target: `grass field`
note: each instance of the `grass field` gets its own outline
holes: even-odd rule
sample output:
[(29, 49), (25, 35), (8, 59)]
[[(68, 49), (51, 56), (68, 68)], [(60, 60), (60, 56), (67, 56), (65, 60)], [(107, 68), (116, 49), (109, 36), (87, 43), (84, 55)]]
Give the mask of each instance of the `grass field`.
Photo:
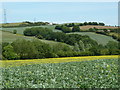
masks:
[[(60, 58), (45, 59), (33, 60), (28, 61), (30, 60), (7, 61), (1, 61), (2, 65), (1, 69), (2, 71), (2, 75), (1, 86), (5, 88), (118, 88), (120, 87), (118, 81), (118, 56), (94, 56), (92, 57), (78, 57)], [(19, 62), (19, 65), (16, 63)], [(5, 68), (4, 66), (5, 64)]]
[(20, 34), (13, 34), (9, 32), (0, 31), (0, 35), (1, 39), (0, 37), (0, 43), (5, 42), (9, 42), (10, 43), (18, 39), (32, 40), (39, 40), (52, 46), (57, 45), (65, 45), (71, 47), (72, 48), (74, 47), (67, 44), (61, 42), (57, 42), (49, 40), (46, 40), (38, 39), (34, 37), (25, 36)]
[(23, 32), (26, 28), (39, 27), (46, 27), (51, 29), (55, 32), (60, 32), (60, 30), (56, 30), (55, 27), (55, 25), (45, 25), (43, 26), (32, 26), (24, 27), (20, 27), (8, 28), (2, 28), (2, 30), (7, 31), (13, 32), (13, 30), (17, 30), (18, 35), (19, 34), (23, 34)]
[[(118, 42), (116, 40), (109, 36), (98, 34), (91, 32), (73, 32), (75, 33), (74, 34), (87, 35), (92, 39), (98, 42), (99, 44), (106, 45), (109, 41), (113, 41)], [(69, 34), (73, 34), (74, 33), (69, 33)]]
[(28, 37), (21, 35), (17, 34), (17, 35), (7, 32), (0, 31), (0, 33), (3, 33), (1, 34), (0, 34), (1, 36), (0, 37), (2, 36), (2, 38), (0, 38), (0, 41), (1, 41), (0, 44), (2, 42), (12, 42), (17, 39), (25, 39), (30, 40), (34, 37)]

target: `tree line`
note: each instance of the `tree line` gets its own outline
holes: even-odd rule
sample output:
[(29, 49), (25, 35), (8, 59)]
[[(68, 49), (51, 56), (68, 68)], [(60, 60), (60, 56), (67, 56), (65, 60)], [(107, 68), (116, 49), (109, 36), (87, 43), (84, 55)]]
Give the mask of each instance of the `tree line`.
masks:
[[(65, 57), (82, 56), (86, 56), (103, 55), (119, 55), (120, 51), (119, 43), (111, 41), (109, 42), (104, 46), (91, 39), (89, 36), (85, 35), (84, 36), (77, 34), (67, 34), (63, 32), (54, 32), (50, 29), (41, 27), (38, 27), (34, 28), (28, 28), (24, 31), (24, 35), (27, 36), (33, 36), (37, 38), (38, 38), (38, 40), (31, 40), (19, 39), (11, 43), (2, 42), (2, 59), (9, 59), (7, 60), (16, 59), (37, 59), (42, 58)], [(49, 40), (57, 41), (59, 43), (55, 44), (47, 44), (40, 41), (39, 39), (44, 39)], [(60, 42), (67, 43), (65, 44), (61, 44)]]
[(53, 40), (54, 41), (61, 42), (71, 45), (76, 45), (74, 44), (79, 42), (79, 40), (82, 40), (85, 44), (87, 42), (88, 44), (88, 42), (92, 44), (92, 45), (96, 45), (98, 43), (96, 41), (92, 40), (89, 36), (85, 35), (84, 36), (77, 34), (67, 34), (63, 32), (54, 32), (50, 29), (41, 27), (37, 27), (33, 28), (28, 28), (23, 32), (25, 36), (34, 36), (40, 39)]
[(31, 26), (35, 26), (48, 25), (51, 23), (47, 22), (32, 22), (27, 21), (23, 22), (19, 24), (16, 25), (14, 24), (9, 25), (9, 23), (4, 25), (3, 23), (2, 27), (4, 28), (8, 28), (17, 27), (24, 27)]
[(89, 46), (91, 45), (89, 43), (86, 47), (85, 44), (81, 41), (79, 41), (79, 43), (74, 45), (72, 49), (70, 46), (63, 44), (60, 43), (52, 45), (44, 43), (39, 40), (33, 40), (31, 41), (23, 39), (19, 39), (11, 43), (9, 43), (3, 42), (2, 45), (2, 59), (5, 60), (9, 60), (26, 59), (32, 59), (49, 58), (65, 57), (86, 56), (103, 55), (119, 55), (120, 51), (119, 52), (120, 47), (117, 46), (119, 45), (115, 42), (111, 42), (113, 41), (106, 43), (108, 44), (104, 46), (102, 45), (97, 45), (93, 47)]
[(71, 28), (64, 25), (56, 25), (55, 29), (61, 30), (61, 31), (65, 33), (76, 32), (80, 32), (80, 27), (76, 25), (72, 27), (74, 28), (71, 29)]
[(70, 23), (62, 24), (68, 27), (72, 27), (77, 25), (78, 26), (93, 25), (105, 26), (105, 24), (101, 22), (97, 23), (99, 22), (85, 22), (83, 23)]

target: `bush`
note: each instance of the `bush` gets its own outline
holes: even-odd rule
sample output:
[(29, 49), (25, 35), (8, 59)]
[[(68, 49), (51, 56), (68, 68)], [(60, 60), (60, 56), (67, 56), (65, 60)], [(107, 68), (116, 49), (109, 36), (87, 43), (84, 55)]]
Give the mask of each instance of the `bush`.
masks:
[(93, 28), (90, 28), (89, 30), (90, 32), (94, 32), (97, 31)]
[(13, 34), (17, 34), (17, 30), (13, 30)]
[(72, 31), (69, 27), (64, 26), (63, 25), (62, 30), (64, 33), (68, 33)]
[(100, 55), (109, 55), (110, 53), (108, 49), (101, 49), (100, 51)]
[(81, 56), (93, 56), (95, 54), (93, 52), (89, 51), (85, 51), (83, 52), (79, 52), (78, 55)]
[(2, 49), (4, 50), (3, 53), (3, 60), (4, 58), (4, 57), (9, 60), (16, 59), (17, 59), (21, 56), (17, 55), (17, 53), (15, 53), (13, 48), (10, 44), (6, 46)]
[(80, 32), (80, 30), (79, 26), (73, 26), (72, 31), (73, 32)]
[(57, 25), (56, 24), (55, 29), (62, 30), (62, 25)]
[(51, 52), (47, 52), (45, 55), (46, 58), (57, 58), (60, 57), (56, 54)]

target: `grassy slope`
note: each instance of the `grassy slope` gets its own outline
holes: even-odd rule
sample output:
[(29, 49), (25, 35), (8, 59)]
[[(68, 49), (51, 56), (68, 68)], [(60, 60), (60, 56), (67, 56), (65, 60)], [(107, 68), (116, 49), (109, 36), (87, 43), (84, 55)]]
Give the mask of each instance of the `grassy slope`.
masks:
[(44, 40), (38, 39), (34, 37), (22, 36), (24, 35), (18, 34), (13, 34), (8, 32), (0, 31), (0, 37), (3, 37), (1, 38), (0, 39), (0, 43), (3, 42), (12, 42), (17, 39), (22, 39), (31, 40), (36, 39), (48, 44), (53, 45), (57, 44), (61, 44), (66, 45), (72, 48), (73, 47), (69, 45), (64, 43), (52, 41), (48, 40)]
[[(97, 41), (99, 44), (103, 44), (104, 45), (109, 41), (113, 41), (117, 42), (117, 41), (108, 36), (97, 34), (90, 32), (81, 32), (76, 34), (87, 35), (91, 37), (89, 38), (93, 38), (92, 39)], [(55, 31), (59, 32), (61, 30), (57, 30), (53, 28), (55, 28), (55, 25), (47, 25), (45, 26), (37, 26), (23, 27), (9, 28), (2, 28), (2, 30), (8, 31), (12, 32), (15, 28), (16, 29), (18, 34), (23, 34), (23, 32), (26, 28), (37, 27), (46, 27), (52, 29), (54, 30), (53, 31), (57, 32)], [(92, 25), (88, 25), (87, 26), (83, 26), (79, 27), (83, 30), (84, 30), (95, 27), (100, 29), (107, 28), (116, 28), (118, 27), (106, 26), (96, 26)], [(20, 38), (20, 37), (21, 36), (17, 37)]]
[[(98, 34), (91, 32), (73, 32), (75, 33), (74, 34), (87, 35), (92, 39), (96, 41), (100, 44), (106, 45), (108, 43), (106, 42), (113, 41), (118, 42), (111, 37), (99, 34)], [(69, 34), (73, 34), (74, 33), (69, 33)]]
[(24, 39), (31, 40), (32, 38), (33, 37), (28, 37), (17, 34), (19, 35), (17, 35), (7, 32), (0, 31), (1, 34), (2, 32), (1, 36), (2, 34), (2, 38), (0, 38), (0, 42), (1, 40), (0, 44), (2, 42), (12, 42), (17, 39)]
[(8, 28), (2, 28), (2, 30), (7, 31), (13, 32), (13, 30), (17, 30), (18, 35), (19, 34), (23, 34), (23, 32), (26, 28), (39, 27), (46, 27), (51, 29), (56, 32), (56, 31), (60, 32), (60, 30), (53, 29), (55, 28), (55, 25), (45, 25), (43, 26), (32, 26), (24, 27), (20, 27)]

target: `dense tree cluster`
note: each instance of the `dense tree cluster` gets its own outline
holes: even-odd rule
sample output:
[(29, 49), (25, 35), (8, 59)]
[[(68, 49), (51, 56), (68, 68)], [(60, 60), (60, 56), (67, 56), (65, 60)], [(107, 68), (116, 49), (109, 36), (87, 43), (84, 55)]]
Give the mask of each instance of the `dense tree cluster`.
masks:
[(82, 40), (84, 43), (89, 42), (93, 44), (93, 45), (98, 44), (96, 42), (87, 36), (84, 36), (76, 34), (66, 34), (62, 32), (54, 32), (51, 30), (47, 28), (37, 27), (35, 28), (29, 28), (24, 31), (24, 35), (27, 36), (34, 36), (41, 39), (52, 40), (60, 42), (63, 42), (70, 45), (76, 45), (74, 44), (79, 42), (79, 40)]
[(32, 40), (32, 41), (21, 39), (19, 39), (11, 43), (2, 43), (2, 47), (3, 47), (2, 51), (3, 59), (9, 59), (7, 60), (16, 59), (30, 59), (37, 58), (35, 59), (42, 58), (49, 58), (62, 56), (58, 54), (61, 52), (72, 52), (72, 49), (67, 45), (59, 43), (57, 44), (52, 45), (52, 46), (48, 44), (44, 43), (39, 40)]
[(2, 43), (2, 57), (3, 61), (5, 59), (6, 61), (6, 59), (10, 60), (23, 59), (34, 59), (45, 58), (62, 57), (66, 57), (79, 56), (83, 56), (100, 55), (119, 55), (120, 51), (120, 47), (117, 46), (119, 45), (115, 42), (111, 42), (113, 41), (108, 42), (108, 44), (104, 46), (103, 45), (99, 45), (91, 46), (91, 44), (89, 43), (86, 44), (81, 41), (78, 42), (80, 43), (76, 43), (74, 47), (75, 48), (71, 48), (70, 46), (63, 44), (60, 43), (52, 45), (44, 43), (38, 40), (34, 40), (32, 41), (21, 39), (19, 39), (11, 43)]
[(76, 25), (72, 27), (74, 28), (71, 29), (68, 27), (64, 25), (56, 25), (55, 29), (61, 30), (61, 31), (65, 33), (76, 32), (80, 32), (80, 27)]

